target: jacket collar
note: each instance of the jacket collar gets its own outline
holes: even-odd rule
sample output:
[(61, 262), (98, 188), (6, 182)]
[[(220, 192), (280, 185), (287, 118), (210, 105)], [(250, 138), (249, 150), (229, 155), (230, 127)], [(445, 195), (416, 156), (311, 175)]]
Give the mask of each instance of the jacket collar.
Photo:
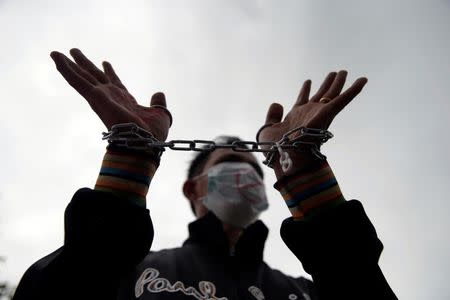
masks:
[[(231, 256), (228, 239), (223, 230), (223, 224), (211, 211), (204, 216), (189, 224), (189, 238), (185, 241), (183, 245), (194, 244), (198, 244), (203, 245), (213, 252), (223, 255)], [(268, 229), (262, 221), (258, 220), (246, 228), (235, 245), (234, 256), (238, 260), (243, 264), (262, 262), (263, 258), (263, 251), (268, 233)]]

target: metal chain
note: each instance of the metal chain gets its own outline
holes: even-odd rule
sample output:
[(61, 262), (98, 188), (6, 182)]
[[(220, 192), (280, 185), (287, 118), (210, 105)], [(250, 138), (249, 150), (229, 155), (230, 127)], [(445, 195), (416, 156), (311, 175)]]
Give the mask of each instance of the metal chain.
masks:
[[(288, 171), (292, 165), (292, 161), (289, 156), (287, 152), (283, 151), (283, 149), (295, 149), (298, 151), (310, 151), (314, 155), (321, 160), (325, 160), (326, 156), (321, 153), (320, 150), (321, 145), (333, 137), (333, 134), (327, 130), (303, 127), (298, 127), (291, 130), (284, 134), (281, 140), (276, 143), (276, 149), (280, 156), (280, 163), (284, 172)], [(275, 153), (273, 152), (267, 155), (266, 160), (262, 162), (270, 167), (273, 167), (272, 164), (275, 157)], [(312, 142), (302, 141), (301, 139), (308, 136), (314, 138), (317, 142)], [(299, 131), (300, 135), (296, 138), (292, 136)], [(309, 148), (304, 146), (308, 144)]]
[[(106, 133), (104, 131), (102, 139), (116, 145), (137, 150), (145, 150), (157, 148), (162, 151), (166, 148), (179, 151), (197, 151), (202, 152), (213, 151), (219, 149), (230, 149), (237, 152), (258, 152), (267, 153), (266, 161), (262, 162), (270, 166), (276, 153), (280, 153), (280, 155), (283, 159), (282, 153), (288, 154), (282, 150), (291, 149), (295, 149), (299, 151), (304, 151), (307, 144), (306, 150), (310, 151), (320, 159), (327, 159), (324, 155), (320, 153), (320, 146), (334, 135), (327, 130), (303, 127), (295, 128), (285, 133), (280, 141), (276, 142), (235, 141), (229, 144), (218, 143), (212, 140), (199, 140), (201, 139), (187, 140), (179, 139), (166, 142), (162, 142), (157, 139), (149, 132), (132, 123), (117, 124), (112, 126), (110, 131)], [(312, 138), (314, 142), (303, 141), (306, 136)], [(297, 133), (299, 137), (294, 137)]]

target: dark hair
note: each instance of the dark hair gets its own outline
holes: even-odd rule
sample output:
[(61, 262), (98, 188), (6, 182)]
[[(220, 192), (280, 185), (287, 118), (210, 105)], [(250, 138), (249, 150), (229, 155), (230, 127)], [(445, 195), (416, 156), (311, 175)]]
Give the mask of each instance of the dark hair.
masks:
[[(210, 151), (203, 151), (195, 154), (193, 158), (190, 163), (187, 174), (187, 178), (190, 179), (198, 175), (202, 172), (205, 165), (212, 152)], [(232, 136), (222, 135), (215, 138), (214, 141), (219, 144), (230, 144), (236, 141), (242, 141), (238, 136)], [(264, 177), (263, 172), (259, 164), (255, 164), (254, 166), (259, 175), (263, 178)], [(194, 207), (191, 202), (191, 208), (195, 215)], [(243, 145), (247, 148), (249, 147)]]

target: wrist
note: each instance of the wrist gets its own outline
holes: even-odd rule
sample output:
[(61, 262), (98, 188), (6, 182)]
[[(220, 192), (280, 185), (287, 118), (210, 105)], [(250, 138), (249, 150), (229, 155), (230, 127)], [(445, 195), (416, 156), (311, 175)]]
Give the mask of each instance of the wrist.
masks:
[(126, 149), (119, 149), (112, 147), (108, 147), (103, 159), (101, 169), (95, 186), (95, 190), (100, 190), (110, 192), (122, 197), (130, 200), (141, 206), (145, 207), (146, 203), (146, 197), (150, 183), (159, 164), (159, 160), (148, 153), (133, 151)]
[(156, 166), (156, 168), (159, 167), (160, 160), (163, 153), (165, 149), (157, 148), (152, 148), (148, 147), (135, 149), (135, 148), (118, 144), (114, 142), (107, 145), (107, 152), (126, 155), (126, 156), (133, 157), (137, 160), (142, 161), (148, 162)]
[(160, 142), (152, 133), (140, 127), (134, 123), (120, 123), (112, 126), (109, 132), (103, 134), (103, 140), (108, 140), (108, 144), (107, 149), (119, 152), (124, 152), (128, 154), (134, 154), (137, 156), (144, 156), (156, 163), (157, 167), (159, 164), (160, 158), (165, 149), (160, 147), (153, 145)]
[(307, 172), (309, 170), (322, 163), (323, 161), (313, 154), (310, 150), (306, 151), (287, 150), (288, 155), (292, 162), (292, 165), (288, 171), (283, 171), (280, 162), (280, 156), (277, 152), (274, 160), (273, 167), (277, 180), (279, 180), (287, 176), (303, 172)]

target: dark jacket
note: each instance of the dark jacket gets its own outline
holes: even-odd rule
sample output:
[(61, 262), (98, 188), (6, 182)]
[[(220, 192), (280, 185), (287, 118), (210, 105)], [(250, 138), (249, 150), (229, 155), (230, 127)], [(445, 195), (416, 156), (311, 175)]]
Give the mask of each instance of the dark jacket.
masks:
[(305, 299), (318, 297), (318, 299), (396, 299), (378, 266), (378, 259), (383, 248), (373, 227), (359, 202), (355, 200), (349, 201), (308, 221), (294, 221), (290, 218), (286, 219), (281, 226), (281, 236), (286, 244), (302, 263), (305, 270), (312, 275), (314, 284), (303, 278), (292, 278), (270, 268), (262, 261), (262, 257), (267, 228), (259, 221), (247, 229), (235, 247), (234, 255), (230, 255), (228, 244), (218, 220), (211, 214), (190, 224), (190, 237), (181, 248), (156, 252), (147, 255), (153, 239), (153, 229), (148, 210), (105, 192), (81, 189), (74, 195), (65, 212), (65, 245), (32, 265), (25, 273), (17, 289), (15, 299), (135, 299), (135, 294), (145, 299), (196, 299), (242, 299)]
[(151, 300), (174, 299), (246, 299), (250, 300), (263, 299), (316, 299), (312, 282), (304, 278), (294, 278), (272, 269), (263, 260), (263, 251), (268, 232), (267, 228), (260, 220), (251, 225), (243, 232), (234, 249), (230, 251), (228, 240), (222, 228), (222, 224), (211, 212), (206, 215), (189, 225), (189, 237), (180, 248), (164, 250), (149, 254), (130, 277), (130, 281), (124, 284), (120, 299), (142, 299)]

